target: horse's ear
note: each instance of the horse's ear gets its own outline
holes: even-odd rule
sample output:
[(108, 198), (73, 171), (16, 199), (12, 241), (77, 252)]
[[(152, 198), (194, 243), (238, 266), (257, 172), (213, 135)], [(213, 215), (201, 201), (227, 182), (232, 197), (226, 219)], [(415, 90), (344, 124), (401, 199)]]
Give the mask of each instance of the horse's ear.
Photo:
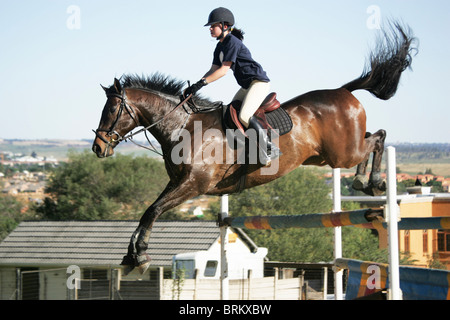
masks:
[(106, 94), (108, 89), (109, 88), (107, 88), (100, 84), (100, 85), (105, 92)]
[(121, 94), (122, 92), (122, 87), (119, 80), (115, 78), (114, 81), (114, 86), (117, 92), (117, 93)]

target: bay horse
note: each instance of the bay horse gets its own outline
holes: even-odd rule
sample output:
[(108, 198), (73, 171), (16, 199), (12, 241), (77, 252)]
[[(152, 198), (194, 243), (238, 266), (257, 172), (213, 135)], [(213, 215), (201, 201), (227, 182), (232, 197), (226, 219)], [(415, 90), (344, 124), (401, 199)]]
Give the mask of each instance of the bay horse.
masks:
[[(385, 181), (381, 179), (380, 170), (386, 132), (382, 129), (373, 134), (366, 132), (366, 116), (364, 108), (351, 92), (358, 90), (367, 90), (379, 99), (387, 100), (395, 95), (403, 71), (410, 67), (414, 48), (410, 29), (391, 22), (378, 39), (376, 49), (371, 53), (369, 63), (359, 77), (337, 89), (311, 91), (280, 104), (292, 119), (293, 127), (290, 132), (278, 138), (278, 144), (283, 154), (279, 159), (276, 172), (264, 174), (265, 167), (259, 164), (244, 164), (225, 160), (231, 149), (222, 125), (222, 110), (218, 109), (206, 113), (190, 111), (185, 105), (179, 107), (184, 83), (159, 73), (149, 77), (124, 75), (121, 80), (114, 79), (114, 85), (104, 89), (107, 97), (92, 149), (99, 158), (112, 156), (117, 145), (134, 128), (141, 126), (148, 130), (159, 143), (170, 181), (157, 199), (144, 213), (136, 230), (132, 235), (127, 253), (122, 260), (125, 275), (135, 267), (143, 274), (150, 265), (150, 257), (146, 252), (152, 227), (159, 216), (189, 199), (201, 195), (216, 195), (231, 194), (239, 191), (243, 174), (247, 175), (242, 189), (264, 184), (283, 176), (302, 165), (329, 166), (333, 168), (349, 168), (357, 166), (353, 188), (372, 195), (385, 192)], [(174, 132), (180, 132), (180, 128), (190, 135), (188, 155), (184, 161), (175, 161), (172, 152), (180, 142), (174, 138)], [(197, 155), (211, 154), (211, 147), (216, 151), (216, 160), (218, 155), (217, 150), (222, 150), (223, 161), (210, 161)], [(195, 131), (200, 127), (203, 133), (214, 128), (215, 135), (200, 136), (200, 140), (194, 139)], [(366, 170), (370, 154), (374, 153), (370, 177), (366, 179)], [(196, 96), (191, 98), (198, 103), (206, 103)], [(196, 157), (201, 161), (193, 161)]]

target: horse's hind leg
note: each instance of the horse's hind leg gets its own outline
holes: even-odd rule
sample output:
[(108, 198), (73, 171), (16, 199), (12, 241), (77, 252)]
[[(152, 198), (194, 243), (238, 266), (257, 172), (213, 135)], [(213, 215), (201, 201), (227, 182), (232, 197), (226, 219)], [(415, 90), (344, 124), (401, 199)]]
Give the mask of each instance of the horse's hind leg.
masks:
[[(366, 171), (371, 151), (368, 151), (364, 159), (361, 163), (357, 165), (357, 168), (354, 180), (352, 186), (354, 190), (362, 191), (369, 187), (369, 180), (367, 176), (366, 175)], [(365, 139), (369, 138), (372, 134), (368, 132), (366, 132), (365, 137)]]
[[(386, 183), (381, 177), (381, 162), (384, 149), (384, 143), (386, 134), (385, 130), (379, 130), (374, 134), (366, 133), (365, 140), (367, 148), (367, 152), (363, 161), (358, 165), (356, 175), (352, 187), (355, 190), (363, 191), (365, 193), (369, 195), (378, 195), (382, 193), (386, 190)], [(369, 179), (366, 176), (366, 171), (369, 158), (371, 152), (373, 152), (373, 159), (371, 173)]]
[(386, 191), (386, 181), (381, 178), (381, 166), (382, 158), (384, 151), (384, 146), (386, 135), (386, 130), (379, 130), (376, 134), (380, 135), (379, 136), (376, 141), (375, 144), (373, 157), (372, 168), (369, 180), (369, 187), (371, 188), (374, 195), (379, 195)]

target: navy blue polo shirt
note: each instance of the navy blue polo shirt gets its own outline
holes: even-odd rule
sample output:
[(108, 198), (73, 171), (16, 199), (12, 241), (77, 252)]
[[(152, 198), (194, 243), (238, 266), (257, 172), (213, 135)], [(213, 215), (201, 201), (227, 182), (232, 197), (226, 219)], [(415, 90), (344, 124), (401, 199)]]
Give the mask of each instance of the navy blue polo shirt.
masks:
[(221, 66), (224, 61), (228, 62), (232, 62), (231, 68), (239, 85), (245, 89), (248, 89), (252, 81), (257, 80), (269, 82), (270, 80), (260, 64), (253, 60), (250, 52), (243, 42), (233, 35), (228, 33), (223, 42), (218, 42), (218, 43), (214, 52), (213, 65)]

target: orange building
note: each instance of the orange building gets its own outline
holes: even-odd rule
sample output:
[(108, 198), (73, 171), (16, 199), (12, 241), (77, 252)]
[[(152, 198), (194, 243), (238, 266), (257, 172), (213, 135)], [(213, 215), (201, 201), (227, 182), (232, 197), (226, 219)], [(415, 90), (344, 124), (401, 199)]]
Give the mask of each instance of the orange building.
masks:
[[(438, 230), (399, 230), (399, 249), (401, 253), (408, 253), (416, 266), (421, 267), (430, 267), (431, 263), (438, 261), (450, 271), (450, 229), (442, 229)], [(411, 194), (398, 195), (398, 202), (401, 218), (436, 217), (450, 216), (450, 194), (446, 193), (434, 194), (429, 193), (429, 188), (425, 187), (414, 187), (409, 190)], [(342, 197), (342, 201), (350, 201), (359, 202), (370, 207), (378, 207), (383, 205), (387, 199), (384, 195), (380, 197)], [(387, 230), (382, 228), (379, 232), (379, 242), (380, 248), (387, 248)]]
[[(447, 269), (450, 270), (450, 229), (444, 229), (440, 230), (399, 230), (399, 240), (400, 252), (409, 252), (416, 265), (424, 267), (430, 266), (431, 260), (434, 259), (447, 266)], [(399, 204), (400, 208), (401, 217), (435, 217), (450, 216), (450, 195), (444, 194), (429, 194), (427, 195), (419, 194), (412, 198), (408, 197), (401, 199)]]

